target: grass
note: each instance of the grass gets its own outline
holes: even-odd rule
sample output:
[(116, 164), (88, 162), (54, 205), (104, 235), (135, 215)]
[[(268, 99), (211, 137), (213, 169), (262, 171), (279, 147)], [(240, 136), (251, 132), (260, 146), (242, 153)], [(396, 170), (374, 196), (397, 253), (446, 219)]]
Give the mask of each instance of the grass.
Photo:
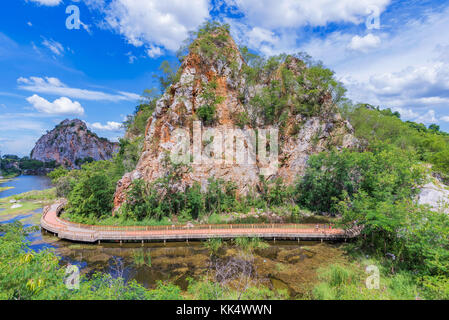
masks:
[(234, 239), (233, 240), (234, 244), (241, 249), (245, 251), (252, 251), (256, 249), (264, 249), (269, 247), (269, 244), (265, 242), (261, 239), (256, 237), (251, 238), (243, 237), (239, 237)]
[(281, 263), (276, 263), (275, 267), (276, 271), (281, 272), (286, 270), (287, 268), (287, 266), (285, 264)]
[[(333, 264), (319, 270), (319, 275), (320, 283), (314, 287), (312, 295), (316, 299), (327, 300), (403, 300), (416, 299), (419, 295), (415, 280), (411, 274), (405, 273), (399, 273), (391, 274), (386, 270), (376, 261), (365, 259), (361, 261), (356, 261), (346, 265), (338, 264)], [(379, 272), (379, 284), (378, 288), (370, 288), (366, 285), (373, 273), (366, 273), (366, 266), (373, 266), (378, 268)]]
[(6, 198), (8, 201), (12, 199), (14, 200), (35, 201), (48, 201), (55, 200), (56, 198), (56, 190), (55, 188), (51, 188), (49, 189), (48, 189), (36, 191), (35, 190), (15, 195)]
[[(11, 179), (4, 178), (0, 178), (0, 184), (10, 181)], [(0, 192), (14, 188), (15, 187), (0, 187)]]
[[(38, 191), (32, 191), (4, 198), (0, 198), (0, 209), (4, 209), (0, 211), (0, 216), (15, 216), (24, 214), (35, 210), (41, 208), (45, 205), (51, 203), (56, 197), (55, 189), (55, 188)], [(11, 207), (18, 204), (22, 206), (15, 208)], [(17, 203), (11, 203), (10, 200), (15, 200)]]
[(219, 250), (224, 244), (223, 240), (220, 238), (212, 238), (205, 242), (204, 241), (204, 246), (211, 251), (212, 254), (217, 254), (217, 253)]

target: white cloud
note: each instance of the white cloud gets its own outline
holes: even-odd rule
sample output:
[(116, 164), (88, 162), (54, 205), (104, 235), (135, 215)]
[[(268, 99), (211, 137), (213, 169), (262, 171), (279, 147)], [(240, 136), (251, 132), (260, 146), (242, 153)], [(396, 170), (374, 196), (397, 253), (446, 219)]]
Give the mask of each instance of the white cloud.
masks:
[(63, 0), (29, 0), (27, 1), (38, 3), (39, 5), (48, 6), (55, 6), (59, 5), (62, 1)]
[(416, 112), (409, 108), (393, 107), (391, 109), (400, 113), (402, 119), (405, 120), (411, 120), (420, 117), (420, 115)]
[(2, 154), (16, 154), (20, 156), (28, 155), (37, 140), (45, 131), (47, 127), (45, 123), (40, 121), (37, 113), (31, 114), (31, 118), (26, 115), (28, 114), (4, 113), (0, 113), (0, 150)]
[(89, 7), (99, 10), (105, 14), (105, 18), (104, 25), (114, 30), (125, 37), (129, 43), (135, 46), (150, 45), (165, 48), (172, 51), (177, 50), (182, 41), (188, 36), (188, 31), (193, 30), (209, 17), (209, 0), (167, 0), (163, 1), (157, 0), (113, 0), (107, 4), (102, 1), (91, 0), (86, 2)]
[(449, 116), (444, 116), (439, 119), (444, 122), (449, 122)]
[(64, 52), (64, 48), (61, 43), (58, 42), (51, 39), (50, 40), (44, 39), (43, 43), (42, 41), (42, 45), (43, 45), (49, 49), (55, 54), (59, 56), (63, 54)]
[(128, 56), (128, 60), (130, 64), (133, 64), (137, 59), (138, 58), (131, 53), (133, 52), (129, 52), (125, 55)]
[(435, 116), (435, 111), (433, 110), (429, 110), (428, 112), (422, 115), (413, 120), (416, 121), (414, 122), (427, 124), (437, 123), (438, 121)]
[[(414, 112), (418, 109), (438, 108), (443, 109), (449, 105), (449, 64), (441, 62), (436, 62), (430, 65), (415, 67), (409, 67), (397, 72), (387, 72), (380, 74), (374, 74), (365, 82), (353, 81), (346, 79), (342, 79), (350, 90), (351, 97), (357, 101), (397, 108), (412, 108)], [(435, 115), (428, 114), (425, 116), (414, 115), (420, 122), (436, 122)], [(409, 118), (414, 118), (411, 114)], [(398, 110), (402, 114), (404, 113)]]
[(251, 25), (270, 29), (283, 28), (294, 28), (307, 25), (316, 26), (324, 26), (331, 22), (345, 22), (360, 23), (365, 20), (369, 13), (368, 8), (375, 6), (382, 12), (390, 2), (390, 0), (312, 0), (279, 0), (275, 1), (269, 0), (225, 0), (228, 5), (236, 8), (245, 14), (244, 20)]
[(404, 20), (399, 24), (382, 20), (380, 22), (393, 24), (389, 26), (391, 31), (384, 27), (381, 33), (375, 33), (381, 40), (381, 44), (374, 50), (357, 51), (351, 50), (348, 46), (354, 36), (346, 33), (334, 32), (323, 38), (315, 38), (302, 45), (298, 51), (306, 51), (313, 57), (322, 61), (336, 71), (337, 76), (345, 85), (348, 89), (348, 97), (357, 102), (363, 102), (382, 107), (389, 107), (401, 113), (402, 119), (430, 123), (437, 123), (446, 114), (449, 103), (449, 43), (447, 36), (440, 31), (449, 29), (449, 6), (436, 11), (420, 11), (420, 14)]
[(76, 101), (73, 101), (66, 97), (62, 97), (51, 102), (50, 102), (36, 94), (26, 99), (30, 104), (32, 104), (35, 109), (39, 111), (47, 114), (60, 115), (84, 115), (84, 110), (80, 103)]
[(17, 79), (20, 89), (21, 89), (33, 92), (57, 95), (78, 99), (100, 101), (100, 100), (116, 102), (121, 101), (137, 101), (140, 97), (139, 95), (132, 93), (120, 91), (116, 94), (111, 94), (103, 92), (76, 88), (71, 88), (62, 83), (58, 78), (48, 77), (43, 78), (39, 77), (31, 77), (27, 78), (21, 77)]
[(27, 25), (31, 27), (32, 25), (33, 24), (29, 21), (28, 20)]
[[(380, 94), (388, 96), (395, 95), (404, 95), (413, 97), (422, 96), (427, 98), (432, 97), (432, 93), (438, 94), (444, 91), (449, 95), (449, 65), (439, 62), (429, 66), (409, 67), (399, 72), (388, 73), (373, 75), (370, 79), (370, 83), (376, 91)], [(439, 96), (435, 96), (434, 98), (439, 98)]]
[(350, 43), (348, 47), (353, 50), (365, 52), (369, 50), (370, 49), (378, 47), (380, 45), (381, 41), (379, 37), (370, 33), (365, 36), (361, 37), (357, 35), (352, 38)]
[(5, 138), (2, 140), (0, 140), (0, 151), (4, 154), (12, 154), (17, 155), (21, 157), (25, 156), (29, 156), (30, 152), (34, 146), (41, 134), (46, 133), (43, 130), (42, 132), (31, 135), (20, 133), (20, 136), (17, 136), (9, 138)]
[(88, 25), (84, 23), (80, 20), (80, 22), (79, 20), (80, 24), (83, 28), (88, 34), (92, 35), (92, 32), (90, 28), (90, 25)]
[(98, 122), (93, 123), (90, 125), (89, 126), (94, 129), (102, 130), (107, 131), (119, 131), (123, 129), (123, 127), (121, 123), (116, 122), (112, 121), (108, 121), (106, 125), (104, 125)]
[(151, 58), (156, 58), (162, 55), (163, 53), (163, 49), (162, 51), (160, 47), (150, 45), (150, 46), (146, 51), (147, 55)]

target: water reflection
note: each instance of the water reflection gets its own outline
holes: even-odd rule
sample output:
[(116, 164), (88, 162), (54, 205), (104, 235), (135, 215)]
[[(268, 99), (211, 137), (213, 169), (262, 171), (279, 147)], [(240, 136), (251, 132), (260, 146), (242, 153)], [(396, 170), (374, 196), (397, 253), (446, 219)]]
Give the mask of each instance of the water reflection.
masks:
[(14, 187), (11, 189), (0, 191), (0, 198), (8, 197), (14, 195), (34, 190), (42, 190), (47, 189), (51, 187), (51, 181), (48, 177), (44, 176), (21, 175), (21, 176), (14, 178), (11, 180), (0, 184), (1, 187)]

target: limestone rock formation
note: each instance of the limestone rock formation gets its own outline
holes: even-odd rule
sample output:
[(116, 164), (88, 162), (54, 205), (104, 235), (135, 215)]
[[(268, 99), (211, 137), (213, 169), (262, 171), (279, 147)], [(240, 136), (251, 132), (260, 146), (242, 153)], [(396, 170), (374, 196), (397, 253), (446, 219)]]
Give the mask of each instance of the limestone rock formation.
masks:
[(436, 179), (431, 179), (433, 180), (422, 186), (419, 194), (417, 199), (418, 204), (423, 205), (428, 205), (431, 209), (442, 212), (449, 213), (449, 187), (443, 184)]
[[(223, 30), (211, 34), (207, 40), (215, 50), (211, 52), (204, 49), (203, 43), (194, 41), (178, 72), (178, 80), (171, 85), (157, 102), (154, 113), (148, 120), (142, 154), (135, 170), (127, 174), (118, 182), (113, 206), (117, 209), (126, 199), (126, 191), (134, 179), (143, 179), (150, 182), (167, 175), (166, 157), (175, 147), (178, 138), (175, 134), (176, 129), (183, 128), (190, 133), (190, 153), (192, 157), (198, 156), (198, 150), (194, 150), (193, 129), (195, 121), (202, 120), (201, 140), (204, 148), (207, 129), (214, 128), (222, 132), (228, 128), (236, 128), (258, 130), (279, 127), (280, 121), (266, 122), (266, 115), (251, 102), (256, 95), (260, 94), (274, 80), (282, 81), (282, 75), (280, 70), (258, 74), (257, 81), (250, 81), (246, 72), (246, 64), (233, 39)], [(263, 176), (268, 180), (280, 177), (287, 183), (291, 183), (300, 175), (304, 173), (307, 160), (310, 155), (327, 149), (332, 146), (339, 148), (352, 147), (357, 144), (351, 125), (341, 117), (334, 105), (331, 94), (328, 93), (319, 98), (321, 113), (309, 116), (294, 111), (294, 101), (285, 101), (287, 113), (282, 115), (284, 123), (279, 130), (279, 143), (278, 170), (272, 174)], [(204, 189), (208, 186), (208, 178), (213, 177), (235, 182), (239, 193), (244, 194), (251, 190), (257, 191), (263, 166), (258, 156), (255, 163), (242, 164), (230, 163), (191, 163), (181, 171), (182, 178), (174, 188), (180, 191), (198, 181)], [(287, 57), (281, 67), (294, 76), (300, 76), (306, 67), (302, 61), (294, 57)], [(213, 110), (213, 118), (204, 116), (204, 112)], [(290, 99), (305, 98), (293, 94)], [(241, 118), (248, 119), (242, 123)], [(244, 147), (248, 149), (247, 142)]]
[(89, 160), (106, 160), (111, 158), (114, 153), (118, 151), (118, 144), (111, 142), (104, 138), (100, 138), (94, 133), (89, 130), (84, 122), (78, 119), (70, 120), (66, 119), (49, 132), (40, 138), (31, 152), (31, 158), (37, 160), (48, 162), (53, 160), (67, 168), (79, 168), (84, 161)]

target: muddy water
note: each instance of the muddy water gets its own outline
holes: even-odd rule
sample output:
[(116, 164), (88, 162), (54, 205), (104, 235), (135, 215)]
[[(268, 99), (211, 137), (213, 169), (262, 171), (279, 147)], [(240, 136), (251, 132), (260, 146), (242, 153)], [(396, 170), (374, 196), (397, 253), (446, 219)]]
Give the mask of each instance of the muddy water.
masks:
[[(211, 263), (219, 259), (223, 260), (241, 255), (241, 250), (228, 241), (213, 257), (203, 242), (179, 242), (155, 243), (125, 243), (121, 245), (116, 243), (86, 244), (67, 242), (41, 231), (41, 240), (34, 239), (33, 246), (38, 247), (51, 245), (62, 258), (62, 264), (72, 263), (79, 266), (82, 273), (91, 274), (96, 271), (109, 273), (114, 276), (121, 276), (128, 280), (133, 279), (148, 288), (154, 288), (158, 281), (171, 281), (185, 290), (188, 285), (188, 278), (199, 279), (211, 273)], [(311, 242), (271, 241), (268, 248), (254, 250), (251, 254), (251, 259), (254, 269), (254, 277), (258, 283), (262, 283), (271, 288), (286, 289), (293, 298), (306, 297), (316, 281), (318, 268), (323, 267), (330, 263), (344, 260), (343, 252), (338, 244)]]

